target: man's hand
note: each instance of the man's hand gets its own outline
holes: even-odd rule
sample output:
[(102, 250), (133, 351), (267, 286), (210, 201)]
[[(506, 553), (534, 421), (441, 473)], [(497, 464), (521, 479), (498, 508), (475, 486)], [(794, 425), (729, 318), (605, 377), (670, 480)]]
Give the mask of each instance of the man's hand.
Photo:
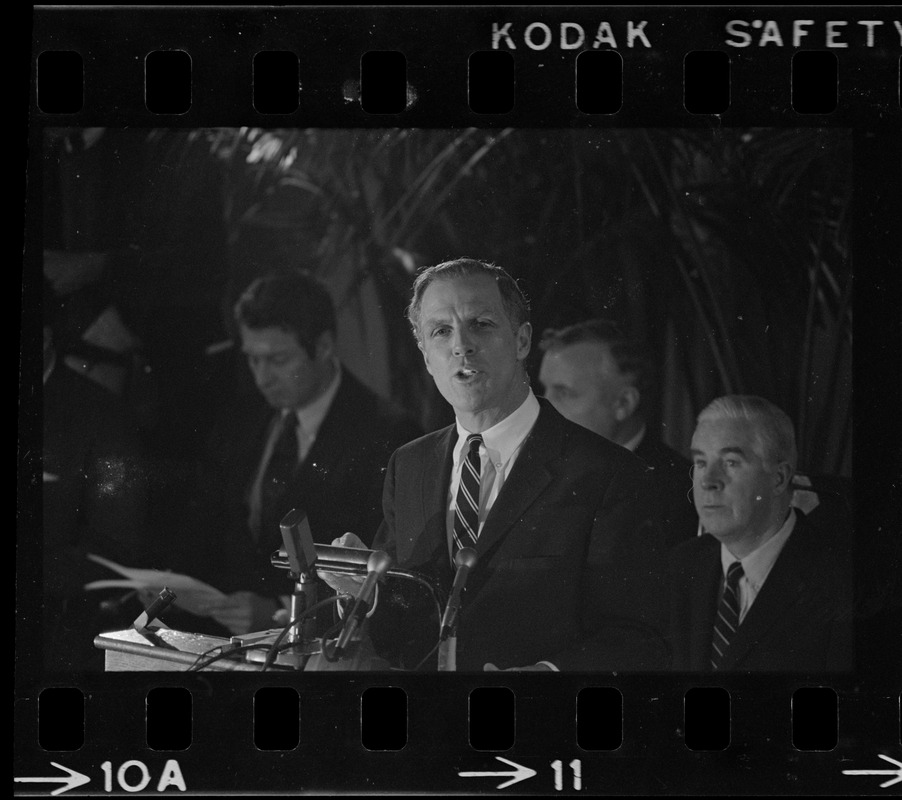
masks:
[(228, 595), (224, 601), (210, 603), (207, 607), (207, 614), (226, 628), (233, 634), (239, 635), (254, 631), (267, 629), (274, 626), (273, 616), (279, 606), (273, 598), (264, 597), (249, 591), (239, 591)]
[(355, 533), (347, 532), (340, 537), (332, 541), (332, 546), (339, 546), (360, 549), (367, 549), (366, 546), (360, 538)]
[(552, 672), (553, 670), (547, 664), (539, 663), (527, 666), (506, 668), (507, 669), (500, 669), (492, 663), (486, 663), (484, 666), (484, 671), (488, 672), (493, 671), (543, 671)]
[[(365, 580), (364, 576), (350, 575), (320, 571), (319, 574), (322, 580), (339, 595), (348, 595), (355, 596)], [(362, 540), (353, 533), (348, 532), (332, 541), (331, 545), (360, 549), (367, 549)]]

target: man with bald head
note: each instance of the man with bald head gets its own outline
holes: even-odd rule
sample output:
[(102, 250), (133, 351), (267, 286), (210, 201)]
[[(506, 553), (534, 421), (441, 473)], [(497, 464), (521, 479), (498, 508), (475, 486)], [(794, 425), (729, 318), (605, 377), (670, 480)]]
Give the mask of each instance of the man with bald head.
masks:
[(677, 671), (789, 671), (820, 672), (852, 669), (850, 557), (848, 543), (815, 528), (802, 512), (792, 507), (792, 482), (797, 460), (793, 424), (783, 411), (761, 397), (733, 395), (716, 399), (699, 414), (692, 441), (694, 498), (704, 535), (675, 549), (672, 560), (670, 637)]
[(642, 509), (648, 504), (648, 470), (638, 457), (567, 420), (531, 391), (524, 364), (532, 343), (528, 304), (516, 281), (502, 268), (473, 259), (458, 259), (426, 269), (416, 277), (408, 316), (428, 373), (455, 413), (456, 423), (399, 448), (389, 462), (383, 498), (384, 521), (372, 547), (386, 550), (399, 566), (431, 576), (446, 594), (454, 577), (454, 554), (465, 546), (474, 549), (478, 559), (469, 576), (456, 641), (456, 663), (459, 670), (652, 670), (666, 668), (666, 649), (662, 634), (666, 613), (659, 588), (665, 575), (658, 529), (643, 523)]
[(691, 487), (690, 462), (655, 436), (648, 423), (645, 413), (655, 393), (654, 366), (650, 353), (642, 343), (627, 336), (616, 323), (603, 319), (591, 319), (560, 329), (546, 331), (540, 344), (543, 354), (539, 376), (546, 398), (566, 418), (634, 452), (654, 470), (655, 502), (651, 508), (664, 530), (668, 545), (672, 547), (694, 536), (697, 531), (698, 519), (688, 493)]

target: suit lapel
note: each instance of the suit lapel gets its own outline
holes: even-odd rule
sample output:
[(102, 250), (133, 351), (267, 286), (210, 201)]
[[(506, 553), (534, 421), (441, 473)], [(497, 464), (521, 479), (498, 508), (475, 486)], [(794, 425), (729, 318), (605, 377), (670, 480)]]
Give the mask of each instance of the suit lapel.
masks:
[(429, 450), (424, 461), (421, 479), (423, 509), (426, 520), (438, 516), (445, 518), (448, 504), (448, 490), (451, 474), (453, 449), (457, 440), (456, 428), (452, 425), (447, 428), (437, 439), (434, 447)]
[(253, 433), (246, 437), (240, 446), (241, 457), (234, 459), (235, 463), (243, 465), (240, 483), (242, 487), (245, 514), (244, 519), (249, 523), (245, 530), (252, 541), (257, 541), (261, 533), (258, 527), (261, 523), (262, 507), (262, 490), (257, 484), (264, 452), (275, 427), (280, 423), (280, 412), (272, 413), (271, 408), (267, 407), (259, 411), (255, 424), (246, 426)]
[(706, 534), (703, 557), (699, 558), (690, 579), (692, 587), (690, 617), (692, 624), (690, 630), (690, 669), (707, 671), (711, 669), (710, 659), (714, 624), (719, 598), (723, 573), (720, 557), (720, 543), (713, 537)]
[(408, 553), (399, 553), (400, 560), (418, 569), (430, 569), (445, 582), (450, 583), (451, 567), (448, 551), (446, 524), (453, 448), (457, 440), (456, 427), (452, 425), (437, 434), (431, 447), (424, 452), (419, 473), (414, 477), (418, 484), (412, 497), (420, 497), (420, 522), (412, 524), (412, 530), (403, 532), (409, 548)]
[(265, 447), (272, 434), (273, 430), (280, 420), (280, 413), (267, 406), (256, 411), (250, 424), (242, 426), (247, 433), (244, 433), (237, 450), (238, 457), (230, 456), (244, 467), (243, 484), (249, 490), (259, 471)]
[(482, 557), (490, 553), (510, 529), (543, 492), (553, 478), (552, 464), (560, 457), (562, 442), (555, 416), (543, 407), (532, 430), (528, 435), (514, 464), (486, 519), (477, 542), (477, 553)]
[[(528, 435), (516, 461), (484, 524), (476, 545), (480, 561), (486, 562), (502, 544), (507, 533), (542, 494), (554, 476), (555, 462), (560, 460), (564, 444), (557, 413), (543, 405), (533, 429)], [(450, 425), (436, 440), (435, 445), (424, 456), (421, 474), (417, 478), (420, 483), (419, 493), (422, 500), (423, 534), (414, 539), (411, 563), (420, 565), (428, 563), (438, 566), (435, 571), (449, 586), (454, 572), (448, 554), (447, 516), (453, 452), (457, 439), (456, 425)], [(479, 590), (488, 572), (477, 568), (470, 577), (467, 592), (471, 599)]]
[[(348, 452), (353, 452), (354, 445), (352, 428), (357, 400), (353, 379), (344, 371), (340, 386), (317, 432), (317, 436), (304, 461), (296, 466), (277, 502), (283, 505), (286, 513), (292, 505), (308, 510), (309, 495), (319, 489), (324, 475), (340, 474), (342, 462)], [(263, 443), (268, 440), (274, 425), (278, 424), (280, 413), (271, 418)], [(278, 544), (280, 537), (275, 533), (271, 541)]]
[(768, 631), (783, 620), (792, 607), (796, 604), (804, 586), (804, 576), (806, 572), (806, 554), (804, 522), (800, 514), (796, 522), (796, 526), (778, 557), (758, 595), (732, 640), (723, 662), (723, 669), (735, 669), (746, 655), (767, 635)]
[(352, 434), (353, 415), (356, 404), (351, 377), (345, 369), (342, 375), (341, 384), (320, 426), (315, 440), (306, 457), (296, 470), (293, 482), (298, 489), (308, 483), (315, 463), (317, 470), (325, 473), (336, 468), (349, 448), (353, 447)]

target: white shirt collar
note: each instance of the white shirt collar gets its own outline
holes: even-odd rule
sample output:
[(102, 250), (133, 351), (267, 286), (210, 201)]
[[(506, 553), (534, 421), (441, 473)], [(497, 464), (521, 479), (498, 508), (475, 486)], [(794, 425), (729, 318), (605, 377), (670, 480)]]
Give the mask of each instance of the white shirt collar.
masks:
[[(534, 425), (539, 414), (540, 406), (531, 388), (526, 398), (516, 410), (499, 422), (481, 433), (487, 454), (497, 470), (502, 469), (522, 444)], [(459, 464), (465, 446), (467, 437), (472, 435), (457, 421), (458, 440), (454, 452), (454, 465), (456, 469)]]
[[(795, 526), (797, 517), (794, 510), (790, 509), (788, 516), (777, 533), (751, 553), (739, 560), (742, 565), (745, 578), (754, 592), (758, 591), (763, 584)], [(737, 560), (724, 545), (721, 545), (721, 558), (723, 572), (725, 576), (729, 565)]]

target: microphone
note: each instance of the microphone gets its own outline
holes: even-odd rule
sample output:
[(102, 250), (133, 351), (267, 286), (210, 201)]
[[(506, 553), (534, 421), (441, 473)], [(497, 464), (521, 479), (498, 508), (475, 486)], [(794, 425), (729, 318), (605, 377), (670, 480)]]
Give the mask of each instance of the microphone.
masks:
[[(292, 509), (280, 520), (280, 529), (290, 571), (289, 575), (295, 582), (294, 590), (291, 596), (291, 601), (289, 619), (281, 624), (286, 626), (290, 621), (298, 619), (317, 602), (316, 567), (317, 555), (308, 519), (305, 512), (299, 509)], [(289, 642), (296, 644), (303, 638), (312, 638), (316, 630), (316, 617), (308, 614), (301, 625), (295, 624), (291, 625), (288, 631)]]
[(344, 625), (335, 646), (334, 653), (334, 658), (340, 658), (369, 607), (369, 601), (377, 583), (387, 571), (391, 563), (391, 557), (385, 552), (380, 550), (372, 552), (367, 561), (367, 575), (355, 599), (354, 605), (344, 621)]
[[(366, 549), (314, 543), (314, 557), (317, 571), (338, 571), (348, 573), (362, 573), (368, 562), (369, 558), (374, 551)], [(271, 564), (276, 568), (292, 570), (293, 566), (289, 552), (283, 547), (271, 554)]]
[(317, 553), (308, 519), (304, 511), (297, 509), (292, 509), (280, 520), (280, 531), (287, 555), (291, 576), (297, 578), (312, 574), (317, 560)]
[(133, 629), (140, 631), (144, 630), (165, 610), (169, 607), (176, 598), (176, 594), (167, 587), (164, 587), (160, 593), (146, 609), (140, 613), (132, 624)]
[(318, 565), (354, 567), (367, 565), (370, 557), (375, 551), (351, 547), (317, 544), (315, 548)]
[(441, 621), (441, 640), (445, 640), (456, 629), (456, 620), (461, 604), (461, 596), (467, 582), (469, 571), (477, 563), (477, 554), (474, 548), (466, 547), (457, 551), (454, 558), (454, 562), (457, 568), (450, 596)]

